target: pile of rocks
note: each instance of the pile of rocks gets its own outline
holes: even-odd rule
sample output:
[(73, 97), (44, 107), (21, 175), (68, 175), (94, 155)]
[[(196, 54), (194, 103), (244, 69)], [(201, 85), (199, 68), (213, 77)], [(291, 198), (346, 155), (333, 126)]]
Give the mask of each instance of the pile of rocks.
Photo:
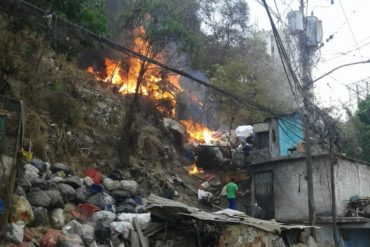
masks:
[[(12, 196), (12, 221), (7, 228), (7, 239), (15, 243), (22, 243), (22, 246), (36, 246), (47, 247), (58, 246), (94, 246), (118, 246), (130, 243), (132, 233), (136, 230), (140, 231), (148, 225), (150, 220), (150, 213), (146, 212), (144, 207), (145, 201), (138, 192), (138, 185), (136, 181), (123, 179), (123, 175), (119, 170), (115, 170), (107, 176), (93, 168), (89, 168), (83, 177), (76, 176), (68, 165), (60, 163), (51, 165), (41, 160), (35, 159), (24, 165), (23, 170), (17, 179), (17, 186), (15, 192)], [(38, 231), (40, 233), (38, 238), (34, 233)], [(139, 221), (139, 225), (132, 223)]]

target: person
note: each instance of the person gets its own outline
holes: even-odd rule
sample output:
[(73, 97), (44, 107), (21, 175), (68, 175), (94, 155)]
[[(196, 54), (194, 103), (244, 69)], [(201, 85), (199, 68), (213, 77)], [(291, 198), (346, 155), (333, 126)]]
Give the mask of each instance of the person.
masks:
[(234, 178), (231, 178), (231, 180), (226, 186), (226, 194), (229, 204), (229, 208), (232, 209), (236, 210), (236, 195), (238, 190), (238, 186), (236, 185), (235, 180)]

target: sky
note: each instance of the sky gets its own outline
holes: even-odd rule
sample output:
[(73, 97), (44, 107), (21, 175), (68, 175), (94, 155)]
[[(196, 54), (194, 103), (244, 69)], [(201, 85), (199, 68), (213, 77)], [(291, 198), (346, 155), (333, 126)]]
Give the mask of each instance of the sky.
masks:
[[(321, 20), (323, 25), (323, 37), (324, 45), (319, 51), (315, 51), (320, 58), (319, 62), (314, 67), (312, 73), (314, 79), (336, 67), (344, 64), (366, 60), (370, 59), (370, 29), (368, 26), (370, 22), (370, 0), (334, 0), (334, 4), (331, 4), (331, 0), (308, 0), (306, 5), (309, 15), (312, 13)], [(365, 98), (367, 91), (365, 82), (354, 83), (366, 78), (370, 77), (370, 63), (367, 64), (357, 65), (339, 69), (335, 72), (315, 83), (314, 90), (319, 106), (324, 107), (328, 107), (335, 106), (339, 108), (350, 107), (353, 111), (356, 107), (357, 103), (356, 85), (357, 83), (360, 98)], [(257, 25), (259, 30), (270, 30), (271, 28), (265, 9), (255, 0), (246, 0), (250, 9), (250, 22)], [(277, 13), (276, 5), (281, 15), (290, 10), (298, 10), (299, 6), (299, 0), (274, 0), (267, 0), (267, 4)], [(333, 38), (326, 43), (326, 39), (333, 34)], [(282, 18), (287, 24), (286, 14)], [(354, 89), (349, 91), (348, 87)]]

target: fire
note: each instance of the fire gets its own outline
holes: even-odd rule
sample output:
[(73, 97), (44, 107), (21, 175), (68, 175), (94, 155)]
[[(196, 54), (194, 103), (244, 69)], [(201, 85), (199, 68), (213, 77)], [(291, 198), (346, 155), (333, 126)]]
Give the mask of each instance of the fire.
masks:
[(188, 171), (190, 175), (198, 174), (203, 173), (205, 172), (200, 168), (197, 167), (196, 164), (192, 164), (192, 165), (188, 167)]
[(220, 141), (220, 139), (217, 132), (213, 131), (206, 127), (200, 124), (194, 122), (190, 120), (180, 120), (180, 123), (185, 127), (187, 132), (189, 135), (190, 140), (192, 140), (202, 144), (210, 144), (213, 142)]
[[(177, 75), (164, 75), (158, 66), (147, 62), (145, 65), (146, 70), (139, 91), (140, 94), (155, 100), (162, 100), (168, 103), (166, 107), (162, 106), (156, 107), (163, 112), (170, 110), (169, 115), (173, 116), (175, 115), (176, 93), (182, 91), (179, 81), (181, 76)], [(88, 72), (93, 74), (97, 79), (111, 84), (118, 87), (118, 91), (122, 94), (131, 94), (135, 93), (137, 81), (143, 61), (131, 56), (127, 61), (116, 61), (111, 59), (105, 58), (105, 70), (102, 72), (97, 70), (90, 66), (85, 70)], [(141, 27), (135, 30), (134, 51), (157, 60), (163, 63), (163, 53), (155, 54), (151, 51), (149, 43), (145, 39), (145, 31), (143, 27)]]

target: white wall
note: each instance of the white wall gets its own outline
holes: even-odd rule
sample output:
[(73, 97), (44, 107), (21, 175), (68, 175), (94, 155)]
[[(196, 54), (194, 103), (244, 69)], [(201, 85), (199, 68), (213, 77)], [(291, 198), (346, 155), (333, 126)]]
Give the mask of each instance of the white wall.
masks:
[[(270, 165), (266, 166), (261, 166), (258, 170), (273, 170), (274, 178), (274, 188), (275, 216), (276, 220), (283, 222), (296, 222), (308, 219), (307, 183), (306, 178), (306, 169), (304, 159), (291, 160), (287, 160), (277, 161)], [(370, 196), (370, 166), (360, 163), (356, 163), (339, 158), (338, 163), (339, 163), (335, 170), (336, 182), (337, 210), (339, 216), (343, 216), (345, 210), (350, 197), (354, 195), (365, 196)], [(315, 208), (317, 216), (329, 216), (331, 211), (331, 197), (330, 174), (330, 162), (328, 157), (319, 156), (313, 159), (314, 171), (314, 176), (313, 180), (314, 184)]]

